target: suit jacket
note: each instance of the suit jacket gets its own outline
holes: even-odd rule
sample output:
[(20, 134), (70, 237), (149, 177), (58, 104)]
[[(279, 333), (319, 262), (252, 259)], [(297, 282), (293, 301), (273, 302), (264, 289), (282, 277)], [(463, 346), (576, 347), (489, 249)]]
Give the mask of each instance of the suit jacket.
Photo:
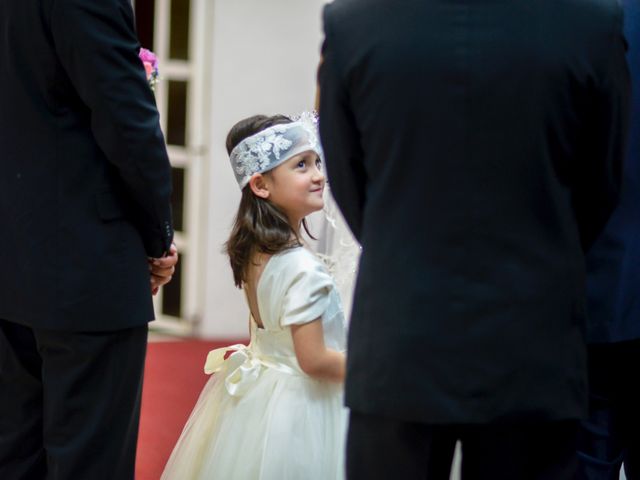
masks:
[(65, 330), (110, 330), (141, 325), (153, 319), (147, 256), (161, 256), (169, 247), (173, 236), (170, 211), (171, 173), (156, 106), (137, 53), (140, 46), (135, 33), (132, 9), (129, 0), (3, 0), (0, 4), (0, 219), (0, 318), (36, 327)]
[(631, 72), (633, 97), (629, 147), (625, 165), (622, 192), (620, 203), (587, 258), (588, 278), (589, 319), (588, 340), (592, 343), (607, 343), (640, 339), (640, 0), (622, 0), (625, 17), (625, 34), (629, 44), (627, 56)]
[(320, 126), (329, 178), (337, 202), (363, 248), (350, 328), (346, 403), (357, 412), (432, 423), (475, 423), (571, 419), (584, 415), (586, 399), (585, 328), (585, 270), (583, 253), (600, 233), (617, 202), (627, 120), (629, 89), (620, 7), (615, 0), (467, 1), (417, 0), (335, 0), (324, 11), (324, 60), (320, 73)]

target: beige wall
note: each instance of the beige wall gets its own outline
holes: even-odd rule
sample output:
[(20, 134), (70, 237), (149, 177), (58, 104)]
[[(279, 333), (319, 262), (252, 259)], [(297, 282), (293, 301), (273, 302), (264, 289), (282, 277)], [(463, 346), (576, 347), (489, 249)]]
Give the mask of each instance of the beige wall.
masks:
[(206, 267), (202, 276), (203, 316), (198, 333), (204, 337), (239, 338), (247, 336), (247, 323), (248, 313), (242, 293), (234, 287), (228, 260), (221, 252), (222, 245), (226, 239), (240, 196), (224, 147), (227, 132), (236, 121), (252, 114), (294, 113), (312, 108), (315, 94), (315, 78), (321, 42), (321, 11), (324, 0), (215, 0), (207, 22), (211, 29), (211, 38), (207, 56), (211, 64), (211, 94), (208, 100), (210, 112), (210, 146), (207, 161), (208, 186), (204, 221), (208, 228), (203, 243), (203, 257)]

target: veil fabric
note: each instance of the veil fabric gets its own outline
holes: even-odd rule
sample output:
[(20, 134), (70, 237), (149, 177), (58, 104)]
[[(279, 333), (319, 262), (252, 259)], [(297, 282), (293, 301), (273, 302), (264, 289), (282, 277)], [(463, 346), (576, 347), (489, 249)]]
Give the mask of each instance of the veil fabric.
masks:
[(357, 275), (361, 247), (353, 236), (336, 203), (330, 191), (328, 183), (325, 192), (325, 205), (320, 222), (320, 233), (317, 244), (317, 252), (324, 261), (334, 279), (339, 291), (347, 320), (349, 319), (353, 300), (353, 292)]

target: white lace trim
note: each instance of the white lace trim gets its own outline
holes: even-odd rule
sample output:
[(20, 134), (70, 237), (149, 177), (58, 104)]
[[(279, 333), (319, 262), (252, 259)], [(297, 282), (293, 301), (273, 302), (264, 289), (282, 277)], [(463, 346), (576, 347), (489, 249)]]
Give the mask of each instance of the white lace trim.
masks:
[(290, 158), (305, 151), (314, 151), (322, 158), (322, 151), (318, 137), (317, 128), (317, 117), (312, 113), (304, 112), (293, 123), (275, 125), (253, 135), (240, 142), (231, 152), (230, 159), (236, 178), (241, 189), (247, 184), (252, 176), (257, 173), (263, 173), (273, 169)]

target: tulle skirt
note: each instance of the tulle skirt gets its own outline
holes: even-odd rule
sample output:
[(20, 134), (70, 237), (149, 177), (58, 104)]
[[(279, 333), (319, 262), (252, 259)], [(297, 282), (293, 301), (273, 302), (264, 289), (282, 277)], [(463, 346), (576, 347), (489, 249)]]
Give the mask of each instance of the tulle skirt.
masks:
[(242, 396), (231, 396), (226, 389), (223, 374), (214, 375), (207, 383), (178, 441), (162, 475), (162, 480), (335, 480), (344, 479), (344, 457), (347, 416), (347, 410), (343, 407), (342, 386), (318, 381), (302, 375), (290, 375), (267, 367)]

